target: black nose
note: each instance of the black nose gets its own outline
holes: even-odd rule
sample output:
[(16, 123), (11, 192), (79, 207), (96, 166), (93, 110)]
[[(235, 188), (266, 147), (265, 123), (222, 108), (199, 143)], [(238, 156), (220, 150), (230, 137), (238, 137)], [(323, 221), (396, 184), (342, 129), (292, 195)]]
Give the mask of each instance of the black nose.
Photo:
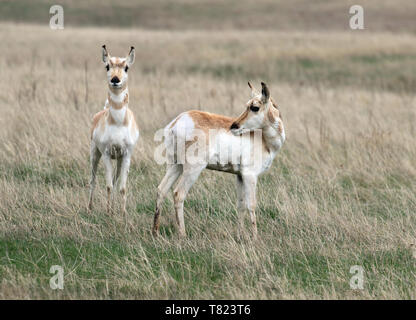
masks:
[(116, 84), (120, 82), (119, 78), (116, 76), (115, 76), (111, 79), (111, 83)]
[(233, 122), (230, 128), (231, 129), (238, 129), (239, 127), (239, 125), (238, 124), (234, 122), (234, 124)]

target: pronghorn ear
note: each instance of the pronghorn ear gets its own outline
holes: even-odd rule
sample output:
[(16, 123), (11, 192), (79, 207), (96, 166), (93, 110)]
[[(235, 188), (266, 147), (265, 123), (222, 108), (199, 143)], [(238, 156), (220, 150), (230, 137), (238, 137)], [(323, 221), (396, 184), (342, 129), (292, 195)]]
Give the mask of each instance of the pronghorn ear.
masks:
[(103, 45), (102, 48), (102, 60), (104, 64), (108, 64), (108, 61), (110, 57), (106, 48), (106, 45)]
[(251, 97), (253, 98), (259, 95), (259, 92), (254, 88), (250, 82), (251, 81), (248, 81), (248, 85), (251, 90)]
[(267, 86), (264, 82), (261, 82), (262, 90), (262, 95), (261, 99), (263, 103), (267, 103), (269, 101), (270, 97), (270, 92)]
[(134, 63), (135, 59), (135, 48), (132, 46), (131, 45), (130, 51), (127, 58), (127, 65), (130, 66)]

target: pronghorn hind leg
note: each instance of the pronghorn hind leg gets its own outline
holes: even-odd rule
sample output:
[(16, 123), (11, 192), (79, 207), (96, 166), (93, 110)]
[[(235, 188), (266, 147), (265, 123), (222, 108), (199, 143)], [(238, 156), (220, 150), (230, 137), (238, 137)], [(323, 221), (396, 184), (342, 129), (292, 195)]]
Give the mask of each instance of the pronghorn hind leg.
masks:
[(154, 221), (152, 231), (153, 236), (157, 236), (159, 230), (160, 222), (160, 213), (161, 207), (166, 196), (168, 192), (179, 177), (182, 172), (182, 165), (178, 164), (174, 164), (168, 166), (166, 173), (164, 177), (158, 187), (157, 192), (156, 211), (155, 209)]
[(179, 232), (180, 236), (184, 237), (185, 235), (184, 212), (183, 214), (184, 201), (190, 189), (197, 179), (202, 171), (207, 165), (194, 166), (184, 165), (183, 169), (183, 173), (179, 180), (179, 181), (174, 190), (174, 201), (175, 205), (176, 217), (179, 228)]
[(88, 210), (90, 211), (92, 210), (92, 206), (93, 194), (95, 189), (96, 181), (96, 174), (98, 166), (99, 161), (101, 157), (101, 152), (96, 147), (94, 142), (92, 142), (91, 147), (90, 155), (91, 169), (91, 173), (90, 188), (89, 197)]

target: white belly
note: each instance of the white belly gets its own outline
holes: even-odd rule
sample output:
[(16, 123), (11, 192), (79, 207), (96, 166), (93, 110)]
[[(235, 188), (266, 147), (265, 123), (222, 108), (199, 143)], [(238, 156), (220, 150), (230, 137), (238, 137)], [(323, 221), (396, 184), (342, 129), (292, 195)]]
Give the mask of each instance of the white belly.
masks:
[(210, 169), (235, 173), (239, 173), (247, 171), (251, 171), (254, 173), (259, 174), (268, 169), (273, 161), (273, 157), (267, 152), (265, 152), (261, 143), (255, 144), (249, 135), (236, 136), (228, 132), (224, 132), (217, 135), (210, 145), (209, 152), (209, 162), (207, 168)]
[(114, 147), (118, 148), (123, 151), (131, 151), (136, 143), (139, 135), (138, 131), (132, 137), (130, 127), (126, 126), (108, 125), (105, 129), (104, 133), (100, 136), (96, 135), (94, 140), (100, 152), (105, 153), (106, 148), (110, 148)]

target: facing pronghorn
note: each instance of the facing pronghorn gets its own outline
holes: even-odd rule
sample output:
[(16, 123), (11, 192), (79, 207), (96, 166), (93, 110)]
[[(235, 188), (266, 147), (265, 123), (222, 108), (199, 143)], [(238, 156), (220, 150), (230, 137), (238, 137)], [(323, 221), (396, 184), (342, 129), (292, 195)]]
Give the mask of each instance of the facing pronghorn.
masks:
[[(139, 131), (133, 113), (128, 107), (129, 100), (127, 84), (128, 78), (128, 70), (134, 62), (135, 56), (135, 51), (133, 46), (126, 58), (111, 57), (107, 51), (105, 44), (102, 47), (102, 60), (105, 66), (107, 72), (108, 86), (108, 96), (103, 110), (94, 115), (92, 122), (91, 135), (91, 148), (90, 152), (91, 168), (91, 174), (90, 191), (88, 209), (92, 210), (92, 201), (95, 184), (97, 167), (101, 156), (104, 162), (107, 193), (107, 212), (110, 211), (111, 194), (113, 188), (120, 178), (120, 192), (123, 198), (122, 210), (125, 214), (126, 206), (126, 186), (131, 156), (135, 145), (139, 137)], [(117, 160), (116, 172), (113, 178), (113, 170), (111, 159)]]
[[(204, 168), (236, 174), (238, 205), (238, 212), (249, 212), (253, 228), (253, 236), (257, 237), (257, 231), (255, 210), (256, 206), (256, 187), (258, 176), (270, 167), (274, 158), (285, 141), (285, 133), (281, 116), (277, 106), (271, 98), (268, 87), (263, 82), (261, 94), (248, 83), (251, 90), (251, 98), (247, 103), (245, 110), (237, 119), (195, 110), (182, 113), (167, 125), (164, 130), (164, 141), (167, 152), (167, 171), (162, 181), (158, 187), (156, 210), (154, 218), (153, 232), (154, 236), (158, 235), (160, 211), (163, 201), (171, 187), (178, 180), (177, 184), (174, 189), (174, 203), (180, 236), (185, 236), (185, 229), (183, 211), (183, 204), (189, 190)], [(202, 150), (203, 155), (196, 158), (189, 157)]]

